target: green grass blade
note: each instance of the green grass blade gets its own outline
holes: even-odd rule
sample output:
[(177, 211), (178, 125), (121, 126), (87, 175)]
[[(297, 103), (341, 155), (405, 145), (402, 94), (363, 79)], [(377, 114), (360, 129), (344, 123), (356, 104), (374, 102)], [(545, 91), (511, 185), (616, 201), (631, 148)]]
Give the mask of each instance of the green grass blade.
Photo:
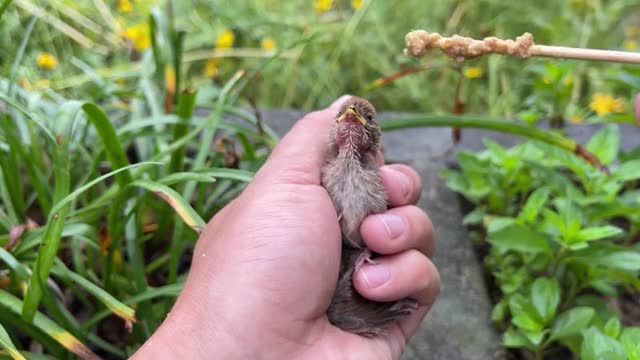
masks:
[[(96, 129), (105, 147), (105, 151), (108, 159), (111, 163), (113, 169), (123, 168), (129, 164), (122, 146), (118, 138), (111, 122), (102, 109), (94, 103), (85, 103), (82, 107), (88, 118)], [(129, 171), (125, 171), (125, 172), (117, 174), (116, 180), (122, 189), (133, 180)]]
[(11, 340), (7, 332), (4, 327), (0, 323), (0, 347), (4, 348), (14, 360), (27, 360), (17, 349)]
[[(40, 312), (35, 312), (33, 320), (34, 326), (45, 333), (56, 341), (65, 348), (77, 355), (83, 359), (101, 359), (96, 355), (90, 349), (70, 333)], [(20, 314), (21, 310), (24, 306), (23, 302), (18, 298), (3, 290), (0, 290), (0, 307), (3, 307), (16, 314)]]
[[(124, 303), (128, 305), (132, 305), (162, 297), (177, 297), (183, 289), (184, 284), (180, 282), (156, 288), (149, 287), (143, 292), (125, 300)], [(109, 310), (105, 310), (98, 312), (81, 325), (81, 328), (86, 330), (90, 329), (110, 314)]]
[(157, 181), (159, 183), (168, 186), (170, 185), (187, 181), (201, 182), (210, 183), (215, 182), (215, 178), (209, 175), (200, 173), (192, 172), (180, 172), (176, 173), (172, 173), (172, 174), (162, 178)]
[[(174, 141), (184, 136), (187, 132), (190, 120), (193, 114), (195, 108), (196, 92), (188, 89), (185, 89), (181, 94), (178, 101), (176, 112), (180, 120), (180, 122), (174, 126), (173, 139)], [(187, 147), (183, 146), (172, 153), (169, 169), (170, 174), (183, 170), (183, 164), (186, 148)]]
[(255, 174), (253, 172), (241, 169), (223, 168), (210, 168), (197, 171), (195, 172), (202, 174), (218, 179), (229, 179), (247, 182), (251, 181)]
[[(38, 18), (36, 16), (32, 16), (25, 30), (24, 35), (21, 42), (18, 47), (17, 52), (12, 65), (11, 70), (9, 77), (9, 82), (8, 93), (9, 97), (13, 97), (14, 93), (15, 79), (17, 75), (19, 67), (23, 57), (32, 32), (36, 22)], [(5, 2), (0, 9), (0, 17), (6, 8), (5, 5), (8, 6), (8, 2)]]
[(51, 141), (55, 143), (56, 139), (51, 130), (47, 127), (46, 123), (39, 118), (39, 116), (34, 113), (29, 111), (23, 107), (15, 101), (10, 97), (0, 92), (0, 100), (2, 100), (8, 105), (14, 108), (19, 111), (29, 119), (37, 124)]
[[(14, 219), (20, 223), (24, 223), (26, 219), (25, 220), (26, 207), (24, 197), (24, 193), (22, 185), (22, 180), (19, 175), (21, 172), (18, 164), (17, 153), (19, 153), (18, 149), (13, 148), (8, 152), (0, 151), (0, 168), (2, 176), (0, 178), (5, 191), (9, 198), (3, 199), (9, 213)], [(8, 116), (3, 118), (8, 121)]]
[[(46, 283), (48, 276), (61, 241), (61, 236), (64, 226), (64, 222), (70, 207), (70, 203), (50, 213), (49, 218), (45, 227), (43, 246), (40, 247), (25, 299), (22, 314), (23, 319), (30, 322), (33, 321), (35, 315), (43, 293), (43, 289)], [(64, 137), (61, 137), (56, 147), (53, 162), (55, 181), (55, 187), (53, 203), (58, 203), (64, 199), (70, 192), (70, 176), (68, 143)]]
[(69, 270), (61, 261), (57, 261), (53, 271), (58, 276), (67, 278), (77, 284), (91, 294), (103, 304), (117, 316), (123, 319), (127, 325), (127, 327), (130, 327), (132, 322), (136, 322), (135, 314), (135, 310), (125, 305), (110, 294), (90, 281), (75, 273)]
[(138, 163), (129, 165), (119, 168), (97, 178), (80, 187), (69, 194), (59, 201), (52, 209), (52, 213), (54, 214), (60, 210), (63, 207), (69, 204), (79, 196), (90, 188), (110, 177), (115, 176), (119, 176), (117, 175), (130, 169), (137, 168), (142, 166), (155, 165), (165, 165), (161, 162), (142, 162)]
[(167, 202), (174, 210), (181, 219), (196, 232), (200, 233), (206, 224), (204, 220), (200, 217), (187, 201), (174, 190), (165, 185), (156, 182), (141, 180), (137, 180), (130, 185), (140, 187), (153, 192)]

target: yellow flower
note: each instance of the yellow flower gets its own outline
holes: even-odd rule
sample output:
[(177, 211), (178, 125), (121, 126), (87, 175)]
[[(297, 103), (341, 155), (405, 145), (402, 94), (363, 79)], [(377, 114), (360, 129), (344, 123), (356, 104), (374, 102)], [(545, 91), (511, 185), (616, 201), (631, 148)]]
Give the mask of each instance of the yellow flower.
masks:
[(325, 12), (331, 8), (332, 6), (333, 1), (331, 0), (314, 0), (314, 4), (313, 6), (316, 11), (320, 13)]
[(570, 116), (569, 117), (569, 122), (574, 124), (578, 124), (582, 123), (584, 119), (583, 118), (581, 115), (575, 114)]
[(622, 47), (628, 50), (633, 51), (638, 49), (638, 41), (628, 39), (623, 42)]
[(483, 73), (482, 69), (479, 67), (465, 67), (463, 70), (463, 76), (469, 79), (474, 79), (482, 77)]
[(563, 85), (567, 86), (568, 87), (572, 85), (573, 83), (573, 77), (572, 75), (568, 75), (564, 77), (563, 81)]
[(592, 100), (589, 105), (590, 109), (594, 111), (598, 115), (605, 115), (609, 113), (618, 112), (622, 112), (623, 108), (622, 99), (618, 98), (615, 98), (609, 94), (600, 93), (596, 93), (592, 95)]
[(36, 82), (36, 88), (41, 89), (49, 88), (50, 86), (50, 80), (46, 79), (38, 79)]
[(235, 40), (235, 36), (233, 32), (230, 30), (224, 30), (223, 32), (219, 34), (215, 41), (215, 47), (219, 49), (223, 49), (230, 48), (233, 46)]
[(215, 77), (218, 73), (218, 67), (219, 59), (215, 58), (210, 58), (207, 62), (205, 66), (204, 71), (205, 76), (210, 77)]
[(149, 26), (145, 23), (141, 23), (129, 27), (124, 30), (124, 37), (133, 43), (134, 48), (139, 51), (141, 51), (149, 47), (151, 43)]
[(356, 10), (361, 8), (363, 4), (363, 0), (352, 0), (351, 3), (351, 7)]
[(118, 0), (118, 9), (120, 12), (127, 13), (131, 12), (132, 8), (132, 6), (130, 0)]
[(274, 39), (270, 37), (266, 37), (261, 40), (261, 47), (266, 50), (271, 50), (276, 48), (276, 43)]
[(626, 36), (631, 38), (640, 37), (640, 25), (631, 25), (625, 29), (625, 32)]
[(58, 64), (56, 57), (52, 54), (47, 52), (42, 52), (38, 54), (36, 62), (38, 67), (51, 70), (56, 68)]

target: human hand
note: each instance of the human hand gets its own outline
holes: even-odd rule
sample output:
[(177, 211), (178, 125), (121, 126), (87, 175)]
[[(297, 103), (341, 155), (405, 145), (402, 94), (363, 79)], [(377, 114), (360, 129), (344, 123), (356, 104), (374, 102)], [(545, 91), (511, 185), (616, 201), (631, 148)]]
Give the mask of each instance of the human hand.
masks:
[(366, 338), (340, 330), (329, 323), (325, 313), (335, 290), (340, 260), (341, 238), (336, 212), (327, 192), (320, 185), (320, 170), (325, 158), (330, 127), (339, 106), (348, 97), (342, 97), (327, 109), (308, 114), (291, 129), (240, 196), (214, 216), (201, 235), (194, 252), (192, 267), (183, 291), (166, 320), (135, 356), (143, 358), (213, 358), (237, 359), (272, 358), (282, 359), (317, 358), (398, 359), (439, 293), (439, 274), (429, 258), (434, 252), (433, 230), (427, 215), (415, 205), (421, 193), (421, 181), (416, 172), (404, 165), (385, 165), (379, 170), (392, 207), (386, 213), (367, 217), (359, 230), (366, 244), (372, 251), (385, 255), (375, 259), (377, 264), (366, 264), (354, 277), (354, 285), (359, 293), (374, 301), (391, 301), (411, 297), (418, 302), (420, 309), (390, 327), (385, 337)]

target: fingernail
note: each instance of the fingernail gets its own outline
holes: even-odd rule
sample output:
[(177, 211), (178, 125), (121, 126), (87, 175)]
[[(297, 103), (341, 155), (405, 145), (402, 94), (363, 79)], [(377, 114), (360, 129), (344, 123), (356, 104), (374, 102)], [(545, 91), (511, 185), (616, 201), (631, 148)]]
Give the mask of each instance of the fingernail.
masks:
[(379, 214), (375, 217), (380, 221), (381, 221), (387, 232), (390, 239), (394, 239), (398, 237), (404, 233), (406, 228), (404, 220), (398, 215), (391, 213), (384, 214)]
[(365, 281), (371, 288), (376, 288), (382, 285), (387, 282), (390, 278), (390, 273), (386, 265), (379, 264), (375, 264), (373, 265), (367, 265), (363, 266), (360, 270)]
[(396, 175), (398, 179), (402, 186), (403, 192), (404, 197), (408, 196), (410, 189), (410, 180), (407, 175), (399, 171), (396, 171)]

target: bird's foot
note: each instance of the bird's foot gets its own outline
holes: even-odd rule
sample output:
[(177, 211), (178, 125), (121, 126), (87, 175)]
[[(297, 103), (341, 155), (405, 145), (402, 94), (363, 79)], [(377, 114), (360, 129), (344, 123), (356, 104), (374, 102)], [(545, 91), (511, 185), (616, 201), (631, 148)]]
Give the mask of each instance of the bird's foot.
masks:
[(367, 248), (365, 248), (361, 254), (360, 254), (355, 263), (355, 268), (354, 273), (357, 273), (360, 268), (366, 263), (374, 265), (378, 263), (377, 262), (371, 258), (372, 254), (371, 250)]

